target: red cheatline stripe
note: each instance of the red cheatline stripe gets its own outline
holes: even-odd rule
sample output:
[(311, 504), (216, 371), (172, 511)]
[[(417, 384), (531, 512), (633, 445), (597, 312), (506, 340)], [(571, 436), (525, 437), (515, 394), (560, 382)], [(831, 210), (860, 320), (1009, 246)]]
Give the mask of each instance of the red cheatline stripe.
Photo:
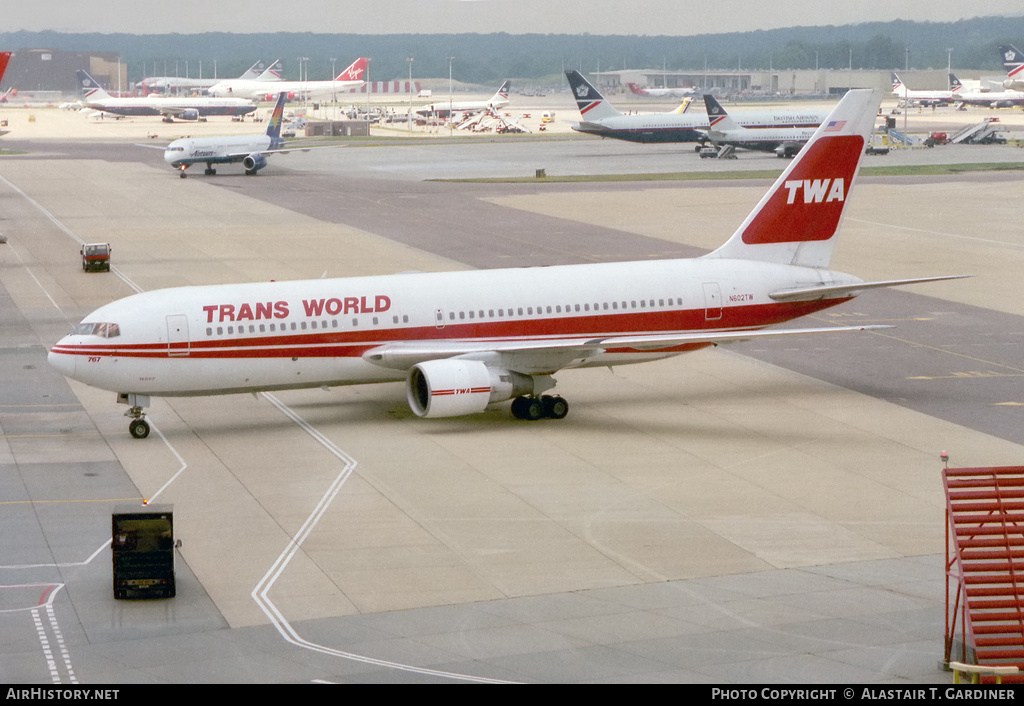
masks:
[(457, 394), (473, 394), (490, 393), (490, 387), (478, 387), (476, 388), (465, 389), (435, 390), (431, 391), (431, 397), (446, 396), (451, 396)]
[[(169, 352), (185, 353), (194, 358), (227, 359), (297, 357), (359, 357), (369, 349), (385, 344), (427, 341), (524, 342), (557, 339), (576, 339), (582, 342), (592, 338), (645, 334), (698, 333), (702, 331), (734, 331), (764, 327), (816, 312), (849, 298), (781, 303), (725, 308), (725, 320), (705, 322), (704, 309), (685, 311), (653, 311), (568, 317), (467, 322), (446, 325), (442, 330), (434, 327), (385, 328), (376, 330), (308, 332), (286, 335), (265, 336), (233, 335), (212, 339), (193, 339), (187, 348), (181, 342), (170, 345), (166, 342), (130, 344), (107, 343), (101, 344), (54, 345), (50, 352), (67, 355), (166, 358)], [(703, 344), (686, 344), (661, 350), (686, 350)], [(616, 352), (634, 350), (627, 348)]]

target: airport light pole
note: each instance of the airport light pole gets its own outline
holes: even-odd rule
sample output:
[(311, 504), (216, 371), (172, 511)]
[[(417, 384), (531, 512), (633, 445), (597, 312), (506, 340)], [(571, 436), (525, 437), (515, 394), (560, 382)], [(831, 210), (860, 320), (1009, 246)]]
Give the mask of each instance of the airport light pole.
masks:
[(409, 68), (409, 82), (407, 87), (409, 92), (409, 107), (407, 117), (407, 128), (409, 132), (411, 132), (412, 124), (412, 69), (414, 58), (409, 57), (406, 58)]
[(338, 112), (337, 89), (335, 78), (336, 78), (335, 68), (336, 58), (330, 58), (331, 66), (332, 94), (332, 98), (334, 105), (335, 120), (338, 118)]
[(308, 65), (309, 57), (299, 57), (300, 79), (300, 83), (303, 96), (303, 107), (308, 111), (306, 96), (307, 95), (305, 82), (309, 75), (303, 73), (304, 67), (308, 73)]
[(453, 116), (452, 112), (453, 104), (453, 87), (452, 68), (454, 57), (450, 56), (448, 57), (449, 67), (449, 111), (448, 118), (450, 134), (450, 137), (453, 136)]

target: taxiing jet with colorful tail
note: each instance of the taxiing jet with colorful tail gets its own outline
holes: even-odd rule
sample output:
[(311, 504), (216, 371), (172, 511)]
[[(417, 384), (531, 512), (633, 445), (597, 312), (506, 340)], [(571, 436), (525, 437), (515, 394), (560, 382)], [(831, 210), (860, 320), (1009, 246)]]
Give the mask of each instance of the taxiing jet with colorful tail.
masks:
[(265, 134), (197, 137), (176, 139), (164, 148), (164, 161), (179, 171), (180, 177), (185, 178), (187, 168), (194, 164), (206, 163), (205, 175), (216, 175), (215, 164), (242, 163), (246, 175), (254, 175), (267, 164), (266, 157), (271, 154), (310, 150), (316, 148), (312, 146), (296, 147), (286, 147), (281, 135), (286, 98), (286, 93), (280, 92)]

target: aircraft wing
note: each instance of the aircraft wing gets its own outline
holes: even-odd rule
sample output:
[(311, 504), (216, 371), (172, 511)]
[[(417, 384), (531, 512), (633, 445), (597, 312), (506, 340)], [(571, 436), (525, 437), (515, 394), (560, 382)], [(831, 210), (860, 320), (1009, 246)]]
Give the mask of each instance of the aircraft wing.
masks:
[(389, 343), (366, 351), (362, 357), (369, 362), (391, 369), (406, 370), (420, 362), (457, 357), (498, 362), (505, 367), (524, 373), (551, 373), (576, 361), (581, 361), (612, 349), (631, 349), (641, 351), (667, 350), (690, 345), (734, 343), (759, 338), (771, 338), (795, 335), (863, 331), (893, 328), (881, 325), (862, 326), (693, 332), (642, 334), (573, 339), (533, 339), (510, 341), (469, 340), (403, 342)]
[(177, 117), (183, 114), (188, 109), (178, 106), (165, 106), (156, 108), (163, 116)]
[(228, 154), (223, 156), (228, 158), (237, 159), (243, 159), (248, 156), (254, 154), (266, 155), (271, 154), (299, 151), (307, 152), (316, 149), (344, 147), (346, 145), (316, 145), (312, 146), (270, 149), (254, 151), (246, 151)]

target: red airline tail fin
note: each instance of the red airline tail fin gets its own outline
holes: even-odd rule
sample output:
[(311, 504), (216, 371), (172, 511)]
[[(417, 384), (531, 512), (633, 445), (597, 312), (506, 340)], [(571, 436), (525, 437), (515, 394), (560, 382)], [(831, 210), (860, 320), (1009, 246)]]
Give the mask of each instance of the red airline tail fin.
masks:
[(874, 123), (880, 97), (871, 89), (855, 89), (848, 92), (731, 238), (708, 257), (743, 259), (816, 267), (828, 265), (849, 194)]
[(11, 52), (0, 52), (0, 81), (2, 81), (3, 76), (7, 66), (9, 60), (12, 54)]
[(335, 78), (336, 81), (353, 81), (362, 80), (366, 70), (368, 59), (364, 57), (360, 57), (355, 61)]

